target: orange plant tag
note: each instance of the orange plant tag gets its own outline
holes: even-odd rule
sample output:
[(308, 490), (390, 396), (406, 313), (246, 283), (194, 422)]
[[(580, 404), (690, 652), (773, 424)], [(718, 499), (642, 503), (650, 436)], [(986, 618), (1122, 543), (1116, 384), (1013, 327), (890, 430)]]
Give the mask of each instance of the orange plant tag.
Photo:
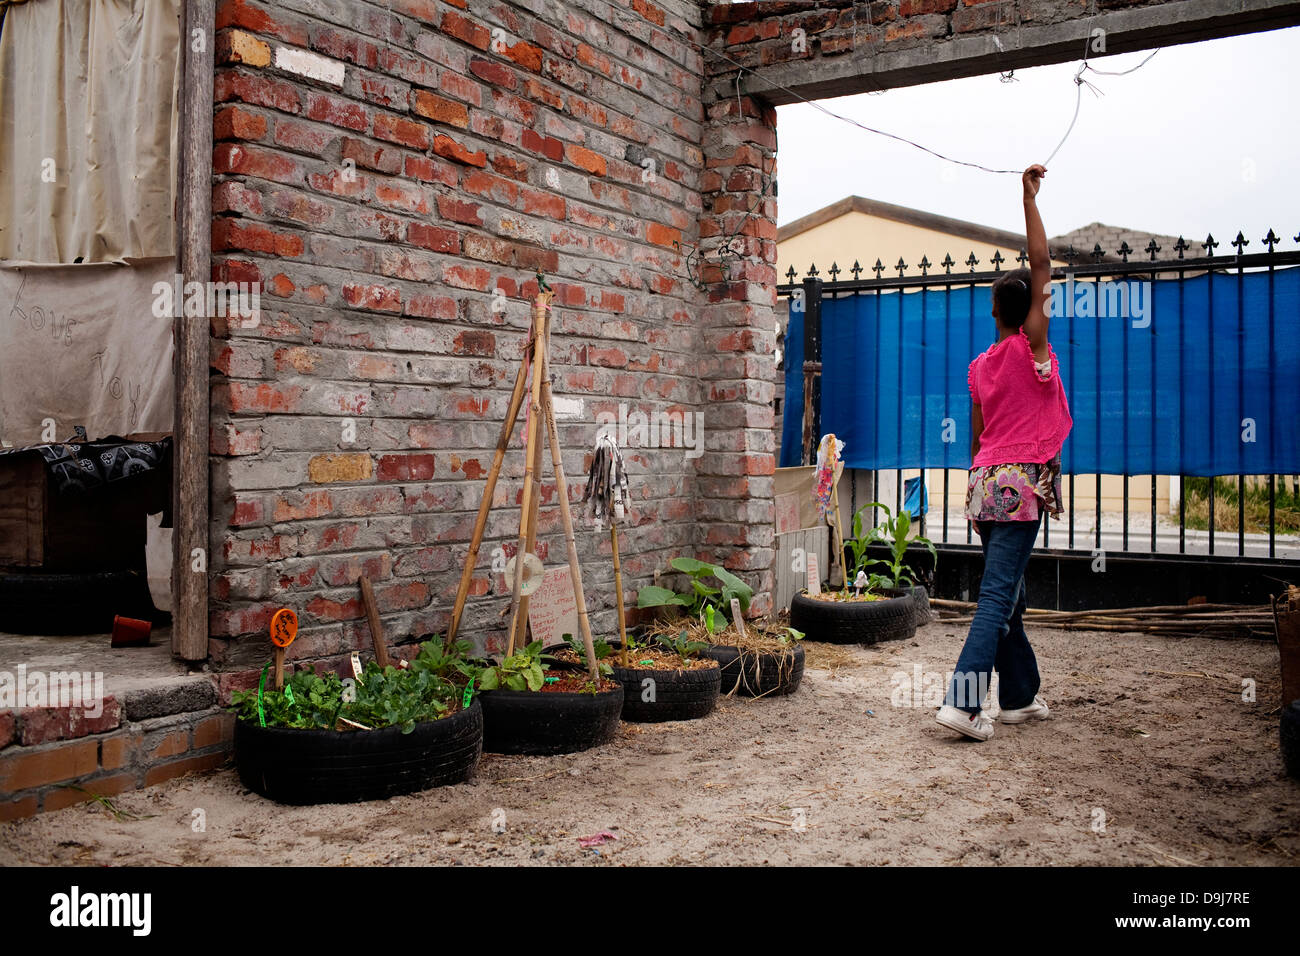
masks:
[(273, 642), (277, 647), (286, 648), (292, 644), (296, 637), (298, 629), (298, 620), (295, 612), (288, 608), (282, 608), (273, 615), (270, 625), (270, 635)]

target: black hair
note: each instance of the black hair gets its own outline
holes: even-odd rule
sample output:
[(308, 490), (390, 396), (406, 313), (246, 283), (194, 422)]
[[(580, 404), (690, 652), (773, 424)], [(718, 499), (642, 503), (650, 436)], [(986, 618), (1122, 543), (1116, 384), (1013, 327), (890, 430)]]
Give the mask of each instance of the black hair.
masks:
[(1031, 302), (1030, 288), (1031, 274), (1028, 269), (1021, 268), (1008, 272), (995, 281), (992, 287), (992, 295), (997, 308), (998, 321), (1004, 328), (1015, 329), (1022, 327), (1028, 315)]

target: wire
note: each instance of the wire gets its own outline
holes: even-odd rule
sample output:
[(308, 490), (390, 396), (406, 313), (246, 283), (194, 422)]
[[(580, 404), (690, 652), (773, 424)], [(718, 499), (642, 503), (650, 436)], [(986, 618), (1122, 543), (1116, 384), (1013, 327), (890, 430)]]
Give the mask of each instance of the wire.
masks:
[[(1021, 175), (1023, 170), (997, 169), (974, 162), (959, 160), (929, 148), (905, 137), (872, 127), (835, 112), (783, 85), (774, 82), (722, 52), (688, 40), (702, 52), (711, 54), (731, 64), (740, 71), (759, 78), (769, 87), (777, 89), (832, 118), (848, 124), (870, 133), (891, 139), (911, 146), (946, 162), (995, 174)], [(1088, 63), (1089, 44), (1091, 32), (1085, 38), (1084, 58), (1074, 78), (1077, 89), (1076, 104), (1073, 117), (1064, 135), (1043, 165), (1050, 163), (1059, 152), (1074, 130), (1080, 111), (1083, 85), (1087, 85), (1096, 94), (1098, 90), (1081, 77), (1084, 72), (1089, 71), (1098, 75), (1121, 76), (1131, 74), (1147, 64), (1160, 50), (1156, 49), (1133, 68), (1123, 71), (1098, 71)], [(1099, 15), (1095, 9), (1089, 24)]]

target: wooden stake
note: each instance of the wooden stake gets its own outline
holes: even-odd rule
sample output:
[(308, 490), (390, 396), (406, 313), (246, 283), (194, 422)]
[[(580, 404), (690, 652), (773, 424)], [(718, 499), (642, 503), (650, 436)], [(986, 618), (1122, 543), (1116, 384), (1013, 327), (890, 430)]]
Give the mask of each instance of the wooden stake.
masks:
[(359, 581), (362, 598), (368, 620), (377, 662), (382, 669), (390, 666), (390, 660), (383, 635), (380, 619), (371, 583), (367, 577), (363, 575)]
[(610, 515), (611, 522), (610, 533), (613, 562), (617, 615), (621, 648), (621, 663), (626, 668), (629, 664), (626, 631), (625, 616), (617, 528), (613, 515)]
[(539, 418), (541, 414), (541, 389), (544, 376), (543, 365), (545, 350), (547, 309), (551, 294), (539, 291), (533, 309), (532, 377), (531, 397), (526, 446), (526, 463), (512, 593), (512, 612), (509, 630), (507, 656), (513, 655), (519, 619), (524, 558), (527, 542), (527, 518), (533, 505), (534, 463), (538, 438)]
[(286, 649), (278, 646), (274, 647), (274, 686), (277, 691), (282, 690), (284, 685), (284, 666), (286, 653)]
[(567, 487), (548, 377), (548, 359), (543, 348), (542, 361), (536, 370), (542, 379), (541, 396), (547, 433), (549, 438), (562, 524), (565, 534), (568, 556), (568, 561), (590, 677), (598, 681), (599, 675), (583, 588), (574, 532), (568, 501)]
[(460, 623), (494, 495), (495, 487), (499, 476), (510, 437), (514, 429), (523, 400), (527, 382), (525, 362), (521, 361), (505, 418), (491, 464), (471, 539), (470, 548), (458, 587), (445, 643), (448, 647), (455, 639)]

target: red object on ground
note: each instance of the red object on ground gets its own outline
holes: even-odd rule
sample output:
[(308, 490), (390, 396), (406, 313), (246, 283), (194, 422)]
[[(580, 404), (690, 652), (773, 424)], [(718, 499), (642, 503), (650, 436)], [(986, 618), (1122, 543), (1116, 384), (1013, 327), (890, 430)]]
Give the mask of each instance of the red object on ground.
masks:
[(122, 647), (148, 645), (152, 626), (150, 622), (142, 620), (128, 618), (117, 615), (114, 619), (111, 642), (111, 647)]

